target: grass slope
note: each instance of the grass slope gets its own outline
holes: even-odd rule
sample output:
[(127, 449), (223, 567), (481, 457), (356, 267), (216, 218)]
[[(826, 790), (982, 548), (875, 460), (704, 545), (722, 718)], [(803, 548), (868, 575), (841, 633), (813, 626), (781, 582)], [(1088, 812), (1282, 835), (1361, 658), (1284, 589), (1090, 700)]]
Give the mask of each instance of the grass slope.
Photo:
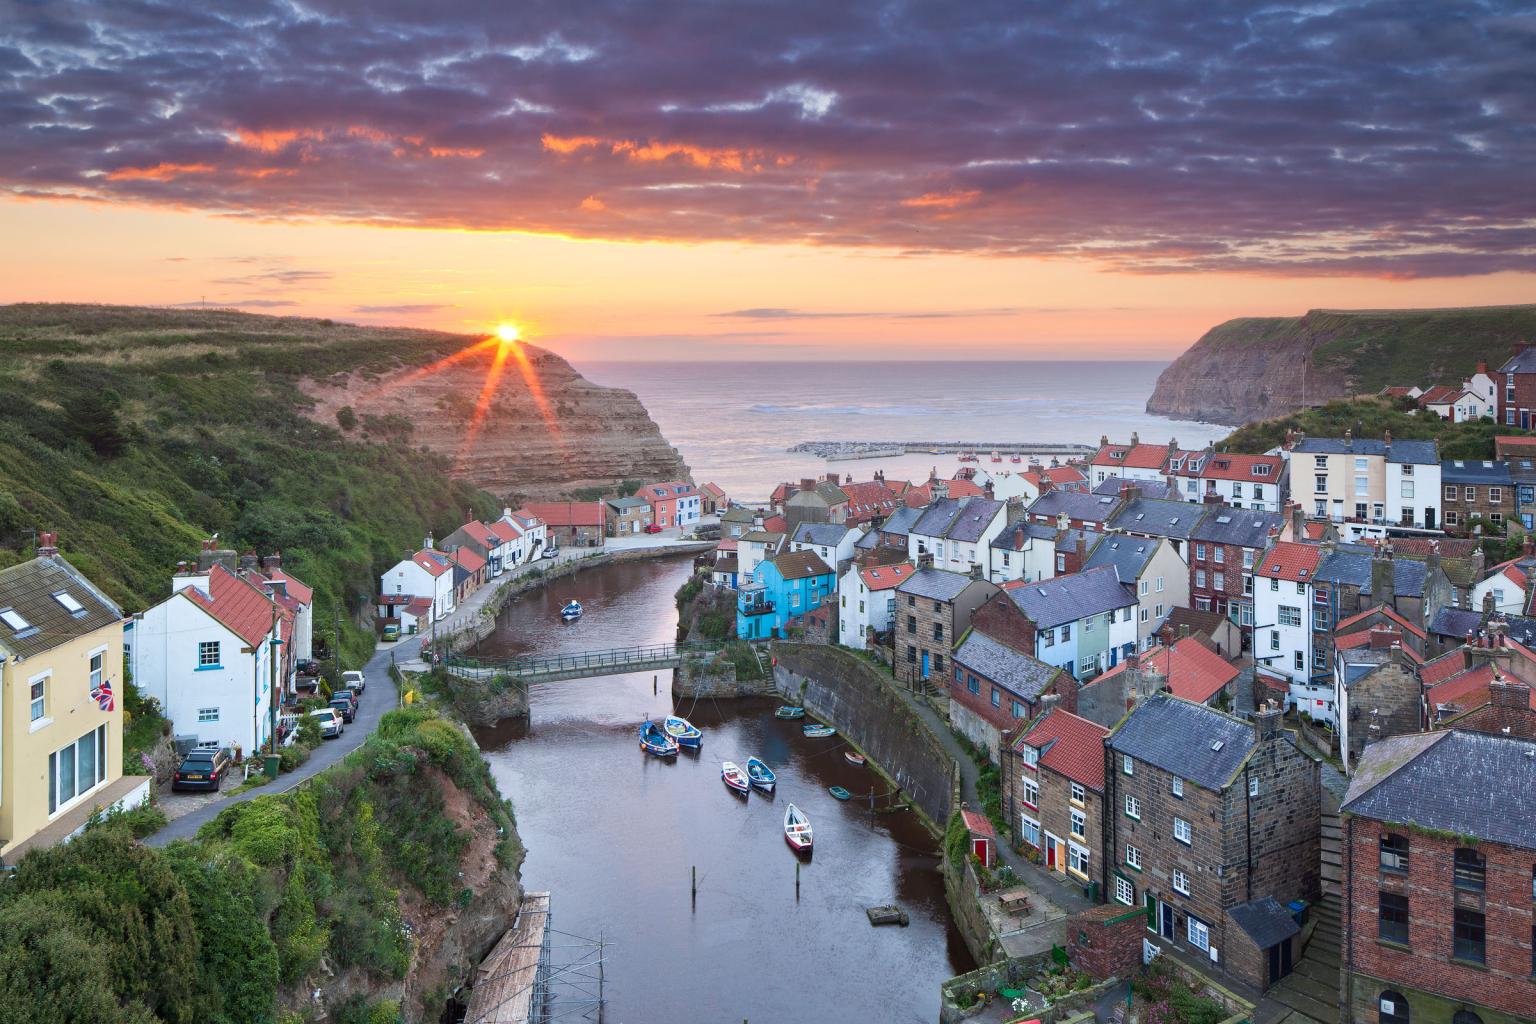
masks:
[[(175, 562), (193, 557), (209, 533), (238, 550), (283, 551), (285, 566), (317, 589), (317, 632), (324, 633), (338, 601), (355, 614), (376, 588), (375, 572), (433, 531), (441, 536), (462, 522), (466, 508), (487, 516), (499, 508), (491, 496), (449, 477), (443, 459), (410, 446), (405, 424), (366, 421), (349, 433), (304, 419), (298, 381), (348, 370), (372, 374), (431, 362), (462, 347), (468, 338), (431, 332), (365, 329), (318, 320), (121, 307), (16, 305), (0, 308), (0, 520), (0, 567), (30, 557), (35, 529), (56, 529), (64, 555), (128, 610), (140, 609), (166, 595)], [(353, 626), (344, 638), (344, 652), (356, 659), (371, 646), (365, 632)]]
[(1453, 423), (1413, 406), (1411, 402), (1374, 398), (1335, 401), (1279, 418), (1254, 422), (1239, 428), (1216, 445), (1216, 449), (1239, 453), (1260, 454), (1282, 444), (1289, 429), (1303, 432), (1310, 437), (1342, 437), (1347, 429), (1360, 438), (1381, 438), (1389, 429), (1394, 439), (1437, 439), (1443, 459), (1492, 459), (1495, 453), (1494, 436), (1529, 434), (1515, 428), (1498, 425), (1487, 419), (1469, 423)]

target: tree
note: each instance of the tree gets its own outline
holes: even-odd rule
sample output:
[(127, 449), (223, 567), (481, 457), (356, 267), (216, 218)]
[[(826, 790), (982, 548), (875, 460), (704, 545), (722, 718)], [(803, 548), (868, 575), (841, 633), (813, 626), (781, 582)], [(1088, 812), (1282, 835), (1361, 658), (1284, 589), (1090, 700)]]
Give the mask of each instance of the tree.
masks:
[(78, 394), (68, 406), (68, 421), (71, 432), (86, 443), (100, 456), (114, 458), (126, 450), (129, 444), (129, 435), (121, 420), (120, 413), (122, 398), (115, 390), (106, 390)]
[(357, 415), (351, 406), (343, 406), (336, 412), (336, 419), (341, 428), (345, 431), (349, 432), (356, 428), (358, 421)]

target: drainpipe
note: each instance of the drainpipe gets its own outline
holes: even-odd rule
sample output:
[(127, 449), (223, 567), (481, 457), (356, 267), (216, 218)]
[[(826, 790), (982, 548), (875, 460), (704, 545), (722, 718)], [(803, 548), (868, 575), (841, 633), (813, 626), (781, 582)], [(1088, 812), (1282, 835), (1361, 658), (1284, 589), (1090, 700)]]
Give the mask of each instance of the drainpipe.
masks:
[(1354, 821), (1351, 814), (1347, 824), (1347, 842), (1344, 847), (1341, 863), (1345, 876), (1344, 909), (1346, 923), (1343, 936), (1346, 959), (1343, 977), (1344, 1001), (1344, 1019), (1348, 1020), (1353, 1003), (1354, 971), (1353, 940), (1354, 936), (1352, 891), (1353, 887), (1352, 853), (1354, 846)]
[(1249, 765), (1245, 765), (1244, 778), (1246, 858), (1245, 885), (1245, 901), (1252, 901), (1252, 869), (1253, 865), (1252, 850), (1251, 809), (1251, 761)]

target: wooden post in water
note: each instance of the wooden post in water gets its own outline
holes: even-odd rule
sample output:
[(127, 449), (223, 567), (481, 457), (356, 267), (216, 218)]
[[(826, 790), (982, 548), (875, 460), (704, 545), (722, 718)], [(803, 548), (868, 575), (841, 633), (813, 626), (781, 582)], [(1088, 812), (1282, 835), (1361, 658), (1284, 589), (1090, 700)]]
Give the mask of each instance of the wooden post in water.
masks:
[(659, 675), (653, 673), (653, 696), (659, 694), (658, 683)]
[(875, 791), (872, 786), (869, 796), (870, 823), (873, 830), (874, 826), (875, 812)]
[(691, 867), (691, 898), (694, 908), (696, 908), (697, 882), (696, 871), (696, 865)]
[(800, 895), (800, 876), (801, 862), (797, 859), (795, 863), (795, 891), (797, 903), (799, 901)]

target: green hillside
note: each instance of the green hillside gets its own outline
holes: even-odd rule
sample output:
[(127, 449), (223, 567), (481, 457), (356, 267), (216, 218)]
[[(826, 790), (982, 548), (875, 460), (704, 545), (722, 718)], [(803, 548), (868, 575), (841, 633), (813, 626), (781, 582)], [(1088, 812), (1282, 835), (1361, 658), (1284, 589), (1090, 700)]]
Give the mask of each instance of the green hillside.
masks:
[[(0, 567), (31, 556), (35, 529), (56, 529), (63, 554), (130, 611), (164, 597), (176, 562), (194, 557), (203, 538), (217, 532), (222, 546), (283, 552), (285, 566), (317, 589), (318, 623), (328, 622), (339, 599), (355, 614), (375, 590), (374, 573), (434, 529), (440, 537), (461, 521), (467, 507), (488, 515), (497, 507), (491, 496), (448, 477), (444, 460), (409, 445), (409, 424), (368, 417), (347, 431), (305, 419), (301, 379), (361, 368), (367, 374), (427, 363), (462, 348), (469, 338), (430, 332), (360, 328), (321, 320), (123, 307), (12, 305), (0, 310)], [(356, 629), (345, 648), (361, 655), (367, 637)]]
[(1374, 398), (1352, 400), (1339, 400), (1283, 417), (1253, 422), (1238, 429), (1216, 445), (1217, 449), (1239, 453), (1260, 454), (1282, 444), (1289, 429), (1302, 432), (1311, 437), (1342, 437), (1346, 429), (1361, 438), (1381, 438), (1389, 429), (1394, 439), (1436, 439), (1443, 459), (1492, 459), (1495, 453), (1494, 436), (1527, 434), (1515, 428), (1500, 426), (1487, 419), (1469, 423), (1453, 423), (1413, 406), (1411, 402)]
[(1373, 393), (1388, 385), (1456, 384), (1473, 372), (1479, 360), (1486, 360), (1495, 370), (1508, 356), (1515, 342), (1536, 342), (1536, 305), (1412, 310), (1313, 311), (1299, 321), (1318, 342), (1312, 350), (1315, 369), (1345, 374), (1359, 393)]

